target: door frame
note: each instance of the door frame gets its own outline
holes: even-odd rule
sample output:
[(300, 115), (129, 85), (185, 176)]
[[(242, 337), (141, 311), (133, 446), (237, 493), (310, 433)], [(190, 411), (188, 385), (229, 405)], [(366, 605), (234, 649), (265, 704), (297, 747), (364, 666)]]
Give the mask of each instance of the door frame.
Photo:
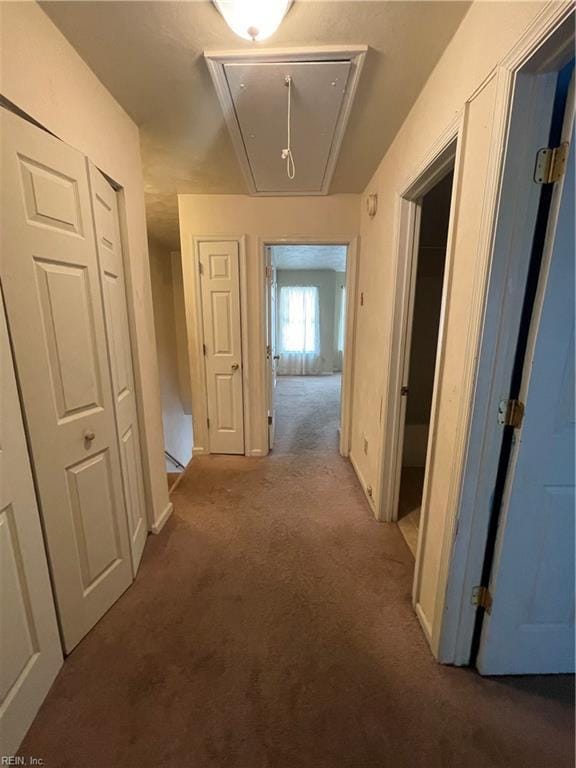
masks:
[(209, 429), (207, 425), (208, 413), (208, 398), (205, 357), (203, 352), (204, 336), (200, 274), (200, 244), (204, 242), (235, 242), (238, 246), (239, 268), (239, 290), (242, 356), (241, 366), (243, 389), (244, 451), (245, 456), (248, 451), (248, 446), (252, 445), (252, 439), (250, 416), (250, 376), (248, 320), (246, 235), (207, 235), (192, 237), (194, 297), (194, 323), (197, 330), (194, 342), (194, 359), (201, 361), (202, 375), (198, 377), (198, 396), (192, 409), (194, 439), (193, 456), (211, 454)]
[[(358, 278), (358, 265), (359, 237), (344, 237), (340, 238), (326, 237), (273, 237), (258, 237), (259, 264), (261, 273), (261, 305), (263, 309), (260, 327), (260, 347), (263, 352), (263, 391), (267, 392), (267, 363), (266, 359), (267, 329), (268, 320), (266, 308), (266, 293), (268, 289), (266, 271), (267, 261), (266, 250), (267, 246), (284, 245), (341, 245), (347, 247), (346, 268), (346, 321), (340, 406), (340, 428), (339, 451), (343, 457), (348, 457), (350, 452), (354, 377), (354, 357), (356, 326), (356, 298)], [(263, 421), (267, 430), (267, 402), (265, 402)], [(268, 445), (268, 436), (262, 445)]]
[[(501, 64), (498, 72), (501, 88), (504, 128), (499, 135), (497, 153), (502, 162), (492, 216), (487, 221), (483, 235), (490, 240), (490, 268), (486, 280), (482, 319), (477, 340), (469, 340), (474, 346), (474, 383), (458, 485), (453, 489), (457, 502), (448, 524), (450, 540), (445, 532), (442, 565), (446, 575), (443, 615), (435, 642), (439, 662), (458, 665), (469, 665), (477, 607), (471, 602), (472, 588), (480, 583), (490, 516), (490, 499), (495, 483), (502, 435), (493, 406), (495, 396), (506, 396), (516, 336), (510, 328), (511, 317), (520, 314), (524, 290), (506, 290), (506, 286), (521, 284), (526, 272), (530, 251), (525, 242), (526, 221), (536, 213), (529, 189), (519, 192), (515, 183), (516, 169), (530, 146), (530, 141), (543, 118), (540, 101), (534, 97), (534, 85), (539, 76), (558, 71), (573, 55), (573, 4), (549, 3)], [(541, 88), (549, 87), (540, 76)], [(514, 205), (506, 205), (506, 200), (512, 200)]]
[(452, 170), (454, 171), (446, 252), (432, 402), (431, 408), (422, 509), (424, 512), (427, 493), (428, 464), (434, 451), (437, 413), (437, 384), (443, 363), (446, 306), (452, 276), (454, 212), (457, 206), (458, 185), (457, 183), (464, 126), (464, 112), (455, 117), (431, 149), (419, 167), (396, 196), (396, 270), (394, 291), (395, 303), (391, 336), (390, 367), (388, 390), (384, 397), (386, 418), (380, 448), (380, 490), (376, 512), (377, 520), (384, 522), (395, 522), (398, 517), (398, 504), (404, 437), (406, 397), (401, 394), (402, 387), (406, 385), (411, 342), (414, 295), (416, 282), (422, 198)]

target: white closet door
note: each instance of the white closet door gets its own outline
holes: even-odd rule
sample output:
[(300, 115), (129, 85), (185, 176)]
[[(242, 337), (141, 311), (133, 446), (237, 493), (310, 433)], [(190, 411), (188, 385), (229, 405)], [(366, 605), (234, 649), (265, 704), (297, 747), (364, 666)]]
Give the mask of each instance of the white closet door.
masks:
[(48, 691), (62, 663), (62, 654), (39, 517), (27, 450), (2, 300), (0, 292), (0, 602), (0, 755), (11, 755), (15, 753)]
[(2, 281), (20, 383), (65, 648), (70, 651), (132, 582), (132, 571), (115, 424), (96, 251), (85, 157), (50, 135), (2, 109), (1, 247), (2, 251)]
[[(575, 418), (574, 413), (575, 321), (574, 285), (575, 137), (572, 131), (570, 155), (563, 183), (558, 183), (549, 220), (546, 244), (537, 297), (533, 313), (520, 398), (526, 409), (522, 427), (515, 440), (503, 504), (490, 586), (493, 601), (492, 610), (484, 616), (477, 667), (484, 675), (570, 673), (575, 669), (574, 585), (575, 531), (574, 506)], [(573, 116), (569, 105), (569, 124), (564, 139), (569, 139)]]
[(116, 193), (106, 179), (92, 164), (88, 162), (96, 238), (104, 304), (115, 411), (122, 470), (125, 502), (127, 511), (133, 567), (135, 573), (140, 562), (147, 535), (146, 510), (139, 432), (135, 396), (132, 357), (128, 320), (118, 213)]
[(220, 242), (201, 242), (199, 248), (203, 322), (204, 334), (210, 445), (210, 453), (244, 454), (243, 393), (238, 243), (232, 241)]

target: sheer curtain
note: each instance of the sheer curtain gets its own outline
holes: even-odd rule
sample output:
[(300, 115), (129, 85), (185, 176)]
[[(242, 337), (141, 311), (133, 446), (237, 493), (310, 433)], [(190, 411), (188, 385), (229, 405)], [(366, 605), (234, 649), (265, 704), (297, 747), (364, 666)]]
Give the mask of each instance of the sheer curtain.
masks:
[(346, 291), (345, 286), (340, 286), (338, 294), (337, 308), (338, 314), (337, 334), (334, 369), (336, 371), (342, 371), (343, 363), (343, 356), (345, 337), (345, 320), (346, 298)]
[(278, 366), (278, 373), (286, 375), (313, 375), (321, 372), (319, 306), (319, 289), (315, 286), (303, 286), (293, 287), (281, 286), (279, 300), (279, 344), (280, 360)]

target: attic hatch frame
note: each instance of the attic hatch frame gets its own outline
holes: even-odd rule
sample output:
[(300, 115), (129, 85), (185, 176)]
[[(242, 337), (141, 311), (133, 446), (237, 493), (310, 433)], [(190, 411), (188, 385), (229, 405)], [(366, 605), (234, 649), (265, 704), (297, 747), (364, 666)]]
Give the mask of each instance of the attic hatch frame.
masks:
[[(252, 51), (205, 51), (204, 55), (225, 118), (229, 133), (249, 191), (250, 196), (265, 197), (294, 196), (315, 196), (328, 195), (351, 111), (368, 47), (364, 45), (333, 45), (314, 47), (264, 49)], [(269, 192), (257, 190), (225, 73), (225, 65), (233, 63), (245, 64), (263, 63), (332, 62), (339, 61), (350, 62), (351, 68), (345, 94), (336, 124), (322, 183), (319, 190)]]

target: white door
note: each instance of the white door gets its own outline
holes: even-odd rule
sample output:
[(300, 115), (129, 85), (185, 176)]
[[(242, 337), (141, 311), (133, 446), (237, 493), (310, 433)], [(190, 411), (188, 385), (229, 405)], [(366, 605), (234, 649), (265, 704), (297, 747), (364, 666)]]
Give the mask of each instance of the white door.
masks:
[(93, 164), (88, 162), (96, 239), (104, 305), (118, 439), (133, 566), (135, 573), (140, 562), (147, 535), (146, 510), (139, 431), (137, 418), (131, 345), (130, 340), (116, 192)]
[(40, 522), (27, 450), (2, 300), (0, 292), (0, 622), (0, 755), (11, 755), (15, 753), (48, 691), (62, 664), (62, 654)]
[(482, 674), (566, 673), (574, 671), (574, 516), (574, 363), (574, 255), (575, 251), (574, 228), (574, 135), (565, 181), (558, 184), (549, 221), (543, 264), (532, 321), (520, 397), (526, 408), (522, 427), (516, 436), (503, 504), (490, 586), (493, 602), (491, 613), (484, 616), (477, 666)]
[(276, 269), (270, 264), (270, 248), (267, 246), (267, 263), (266, 267), (267, 277), (267, 345), (266, 352), (267, 374), (267, 407), (268, 429), (268, 446), (270, 451), (273, 447), (275, 436), (275, 424), (276, 420), (275, 407), (275, 391), (277, 379), (277, 365), (279, 358), (277, 350), (277, 290)]
[(67, 652), (72, 649), (132, 582), (132, 571), (115, 424), (93, 224), (85, 158), (49, 134), (2, 109), (2, 139), (1, 220), (2, 280), (17, 370), (21, 388), (62, 633)]
[(199, 247), (200, 270), (206, 377), (207, 387), (210, 453), (244, 454), (243, 394), (239, 268), (238, 243), (233, 241), (220, 242), (201, 242)]

